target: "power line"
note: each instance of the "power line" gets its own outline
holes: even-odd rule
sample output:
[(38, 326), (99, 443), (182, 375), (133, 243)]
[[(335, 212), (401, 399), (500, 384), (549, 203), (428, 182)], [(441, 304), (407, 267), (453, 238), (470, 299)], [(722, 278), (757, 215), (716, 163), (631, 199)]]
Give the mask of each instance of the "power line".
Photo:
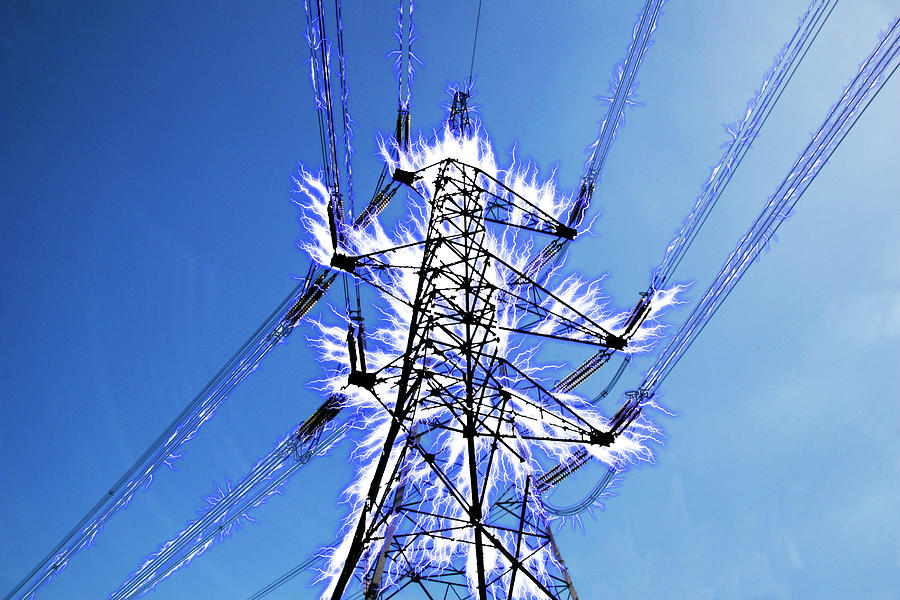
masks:
[(476, 20), (476, 25), (473, 43), (469, 74), (468, 75), (468, 79), (467, 90), (471, 88), (477, 43), (481, 14), (482, 4), (482, 0), (479, 0), (477, 15)]
[[(853, 128), (865, 111), (900, 65), (900, 18), (893, 24), (861, 66), (853, 80), (846, 88), (789, 172), (723, 266), (701, 299), (647, 373), (638, 391), (633, 393), (620, 411), (632, 405), (638, 410), (651, 401), (658, 388), (691, 346), (765, 247), (768, 240), (786, 219), (810, 184)], [(586, 464), (587, 460), (575, 458), (554, 468), (566, 475)], [(588, 498), (597, 498), (603, 490), (596, 488), (588, 494)], [(572, 510), (591, 505), (583, 501), (573, 505)], [(562, 514), (568, 511), (557, 509)]]

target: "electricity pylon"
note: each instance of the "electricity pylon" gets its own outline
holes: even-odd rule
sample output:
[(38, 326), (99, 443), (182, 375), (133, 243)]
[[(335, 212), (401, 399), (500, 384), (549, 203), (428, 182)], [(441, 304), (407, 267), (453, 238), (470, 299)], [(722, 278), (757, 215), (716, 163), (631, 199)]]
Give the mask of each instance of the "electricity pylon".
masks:
[(396, 169), (392, 179), (424, 197), (428, 210), (420, 264), (393, 266), (390, 257), (402, 247), (391, 247), (355, 256), (336, 251), (330, 264), (378, 287), (385, 269), (411, 269), (417, 275), (404, 352), (378, 369), (366, 370), (364, 354), (349, 335), (351, 366), (348, 382), (375, 396), (388, 414), (388, 425), (381, 447), (370, 468), (363, 502), (351, 518), (340, 561), (325, 596), (340, 599), (355, 579), (361, 583), (367, 599), (389, 598), (414, 585), (429, 598), (578, 598), (552, 536), (539, 496), (541, 468), (533, 446), (565, 446), (581, 453), (612, 445), (631, 413), (602, 424), (567, 405), (559, 385), (550, 390), (507, 355), (506, 338), (511, 334), (526, 334), (586, 344), (596, 349), (590, 372), (628, 344), (622, 333), (638, 330), (634, 322), (615, 335), (543, 286), (535, 273), (517, 266), (491, 248), (489, 227), (512, 227), (556, 242), (574, 239), (576, 232), (479, 168), (453, 158), (447, 158), (415, 172)]

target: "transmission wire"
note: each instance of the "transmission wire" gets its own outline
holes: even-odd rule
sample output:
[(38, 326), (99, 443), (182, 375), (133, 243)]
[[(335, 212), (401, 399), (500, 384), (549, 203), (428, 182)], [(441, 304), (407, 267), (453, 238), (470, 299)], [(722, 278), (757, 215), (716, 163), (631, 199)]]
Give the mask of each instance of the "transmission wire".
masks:
[[(29, 573), (22, 581), (5, 596), (3, 600), (9, 600), (45, 568), (43, 573), (28, 589), (26, 596), (32, 593), (66, 565), (72, 556), (99, 533), (104, 523), (115, 514), (152, 475), (190, 436), (205, 420), (195, 423), (198, 417), (212, 411), (258, 362), (288, 333), (289, 329), (279, 332), (278, 326), (283, 320), (285, 313), (303, 291), (303, 284), (295, 288), (232, 356), (229, 360), (119, 479), (62, 539)], [(154, 457), (153, 461), (144, 470), (141, 476), (135, 479), (141, 470)]]
[[(719, 164), (727, 167), (727, 174), (723, 183), (716, 182), (711, 202), (703, 206), (701, 200), (706, 191), (701, 193), (701, 199), (698, 199), (702, 215), (693, 227), (688, 223), (683, 231), (688, 231), (683, 243), (675, 250), (673, 262), (666, 255), (657, 271), (665, 274), (658, 282), (654, 282), (655, 287), (662, 288), (670, 281), (674, 273), (718, 202), (756, 137), (769, 118), (775, 106), (782, 95), (837, 4), (836, 0), (831, 5), (824, 17), (818, 23), (818, 28), (809, 40), (801, 40), (801, 47), (805, 46), (798, 58), (794, 57), (788, 66), (789, 72), (787, 78), (776, 83), (777, 93), (773, 96), (766, 96), (763, 100), (762, 117), (757, 125), (750, 124), (750, 137), (744, 139), (736, 138)], [(816, 26), (816, 21), (822, 14), (819, 8), (811, 21), (812, 28)], [(733, 165), (729, 165), (728, 158), (733, 152), (737, 157)], [(796, 35), (801, 31), (798, 27), (788, 45), (790, 47)], [(750, 139), (746, 144), (741, 144), (745, 139)], [(820, 6), (828, 6), (828, 1)], [(670, 261), (672, 265), (665, 265)], [(711, 185), (714, 178), (709, 181)]]
[[(842, 108), (841, 103), (856, 84), (865, 69), (859, 71), (838, 102), (830, 111), (825, 121), (796, 162), (790, 173), (779, 185), (773, 197), (777, 196), (785, 186), (796, 180), (802, 188), (796, 195), (789, 190), (789, 194), (767, 205), (721, 269), (704, 295), (704, 299), (711, 298), (709, 302), (702, 301), (692, 312), (681, 329), (648, 373), (643, 388), (652, 394), (681, 359), (758, 256), (758, 251), (751, 257), (747, 256), (758, 247), (769, 228), (767, 240), (776, 232), (812, 181), (807, 179), (811, 171), (813, 176), (823, 167), (856, 124), (860, 116), (883, 89), (883, 85), (899, 67), (894, 67), (859, 111), (859, 103), (867, 92), (884, 72), (887, 65), (882, 66), (881, 62), (887, 57), (889, 63), (899, 53), (895, 49), (892, 54), (882, 56), (874, 69), (865, 75), (865, 86), (853, 91), (851, 101)], [(848, 111), (854, 120), (831, 149), (828, 148), (847, 120), (841, 120)], [(719, 279), (735, 270), (739, 270), (732, 284), (729, 280), (716, 285)], [(823, 142), (813, 146), (815, 139), (828, 127)], [(709, 303), (715, 304), (707, 315), (701, 315), (701, 309), (709, 310)], [(725, 292), (720, 301), (715, 299), (722, 288)], [(839, 108), (837, 122), (829, 122)], [(728, 268), (736, 256), (739, 260), (736, 266)], [(900, 21), (896, 21), (890, 31), (895, 29)], [(823, 154), (826, 158), (819, 163)], [(741, 248), (748, 248), (740, 254)], [(675, 341), (683, 339), (679, 345)]]
[[(856, 124), (859, 118), (900, 65), (894, 67), (885, 79), (879, 80), (887, 66), (900, 52), (895, 49), (883, 53), (870, 71), (871, 60), (881, 53), (882, 48), (899, 24), (898, 19), (866, 60), (838, 101), (831, 109), (819, 130), (810, 141), (759, 216), (720, 270), (707, 292), (647, 374), (640, 389), (650, 399), (662, 382), (689, 349), (759, 255), (759, 248), (763, 238), (767, 240), (774, 234), (790, 213), (815, 176), (825, 165)], [(570, 516), (587, 507), (586, 499), (565, 509), (548, 508), (555, 514)], [(859, 106), (868, 91), (875, 85), (879, 86), (859, 110)], [(596, 498), (605, 486), (599, 486), (587, 496)], [(824, 23), (823, 19), (809, 44), (817, 37)], [(784, 188), (792, 183), (794, 187), (778, 198)], [(771, 105), (757, 129), (761, 128), (771, 110)], [(720, 281), (723, 276), (737, 272), (737, 276)], [(854, 89), (862, 75), (866, 83)], [(794, 65), (784, 87), (797, 70)], [(814, 144), (824, 130), (828, 130), (819, 143)], [(782, 95), (783, 86), (772, 104)], [(800, 61), (809, 49), (808, 44), (801, 56)], [(847, 118), (853, 121), (845, 130)], [(834, 10), (832, 5), (825, 18)], [(729, 173), (728, 181), (733, 173), (733, 168)], [(831, 146), (838, 135), (837, 143)]]
[(468, 78), (467, 90), (471, 88), (474, 66), (478, 35), (480, 23), (482, 4), (482, 0), (479, 0), (476, 22), (475, 34), (473, 42), (472, 53)]

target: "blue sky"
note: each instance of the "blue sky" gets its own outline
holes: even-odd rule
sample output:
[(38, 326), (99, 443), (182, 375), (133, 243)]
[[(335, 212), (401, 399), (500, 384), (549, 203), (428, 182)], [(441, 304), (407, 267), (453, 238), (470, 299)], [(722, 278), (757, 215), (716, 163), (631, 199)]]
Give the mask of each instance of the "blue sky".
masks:
[[(98, 499), (291, 289), (308, 264), (294, 244), (300, 232), (290, 194), (297, 163), (320, 164), (299, 3), (65, 3), (11, 1), (2, 6), (3, 127), (0, 319), (0, 411), (0, 589), (10, 589)], [(659, 418), (668, 436), (655, 464), (632, 472), (602, 513), (560, 533), (560, 544), (583, 598), (896, 598), (900, 585), (900, 460), (897, 353), (900, 348), (900, 212), (897, 208), (900, 81), (893, 79), (803, 197), (768, 253), (754, 266), (661, 390), (676, 418)], [(670, 2), (639, 76), (642, 107), (629, 111), (595, 195), (596, 235), (577, 242), (567, 263), (575, 270), (607, 275), (607, 288), (621, 307), (633, 304), (729, 139), (721, 124), (737, 121), (807, 3)], [(508, 3), (485, 1), (476, 64), (478, 106), (502, 162), (514, 145), (567, 190), (575, 186), (604, 107), (593, 98), (606, 91), (613, 65), (623, 56), (641, 2)], [(320, 372), (300, 330), (270, 356), (188, 446), (176, 472), (163, 472), (38, 598), (102, 598), (116, 588), (147, 554), (190, 519), (217, 482), (236, 478), (321, 402), (306, 384)], [(861, 0), (839, 4), (677, 275), (698, 295), (787, 170), (882, 31), (900, 12), (897, 2)], [(311, 465), (254, 516), (259, 519), (161, 586), (156, 597), (242, 599), (332, 539), (340, 516), (339, 492), (350, 476), (345, 446)], [(392, 9), (382, 2), (344, 7), (351, 111), (356, 120), (357, 189), (373, 188), (375, 134), (393, 127), (396, 82), (385, 54), (394, 47)], [(467, 74), (476, 2), (422, 3), (416, 14), (422, 65), (413, 89), (413, 124), (427, 133), (439, 124), (446, 86)], [(314, 597), (302, 577), (271, 598)], [(587, 472), (558, 492), (575, 496), (592, 483)]]

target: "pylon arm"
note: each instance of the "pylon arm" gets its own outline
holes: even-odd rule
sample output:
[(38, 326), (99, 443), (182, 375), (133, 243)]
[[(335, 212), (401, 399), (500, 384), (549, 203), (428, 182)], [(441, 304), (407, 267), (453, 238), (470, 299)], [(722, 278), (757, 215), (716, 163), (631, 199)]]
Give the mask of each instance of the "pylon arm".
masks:
[[(624, 349), (628, 343), (626, 339), (607, 330), (575, 307), (532, 280), (528, 286), (517, 286), (498, 294), (498, 310), (511, 312), (521, 315), (515, 327), (498, 326), (498, 329), (580, 343), (618, 350)], [(394, 269), (422, 269), (421, 265), (399, 265), (383, 257), (392, 253), (412, 247), (425, 245), (425, 241), (417, 241), (354, 257), (336, 252), (332, 257), (330, 266), (353, 274), (381, 291), (409, 304), (409, 300), (398, 297), (389, 289), (382, 285), (373, 272)], [(491, 255), (491, 259), (510, 272), (515, 279), (525, 279), (527, 275), (499, 257)], [(637, 327), (629, 327), (629, 333), (634, 333)], [(446, 236), (451, 240), (464, 236)]]
[(392, 179), (408, 186), (421, 195), (418, 185), (427, 178), (425, 174), (436, 168), (443, 170), (449, 167), (456, 167), (453, 180), (438, 174), (433, 184), (446, 190), (448, 185), (478, 191), (483, 197), (483, 221), (496, 223), (507, 227), (514, 227), (569, 240), (576, 238), (577, 231), (514, 190), (495, 177), (476, 167), (455, 159), (448, 158), (413, 172), (396, 169)]
[[(622, 337), (612, 333), (575, 307), (538, 283), (531, 280), (530, 285), (524, 285), (498, 294), (498, 311), (512, 311), (526, 316), (520, 320), (517, 326), (509, 329), (531, 334), (557, 338), (569, 341), (586, 343), (618, 350), (624, 349), (628, 341)], [(491, 254), (491, 259), (510, 272), (519, 281), (527, 278), (526, 274), (502, 258)]]

